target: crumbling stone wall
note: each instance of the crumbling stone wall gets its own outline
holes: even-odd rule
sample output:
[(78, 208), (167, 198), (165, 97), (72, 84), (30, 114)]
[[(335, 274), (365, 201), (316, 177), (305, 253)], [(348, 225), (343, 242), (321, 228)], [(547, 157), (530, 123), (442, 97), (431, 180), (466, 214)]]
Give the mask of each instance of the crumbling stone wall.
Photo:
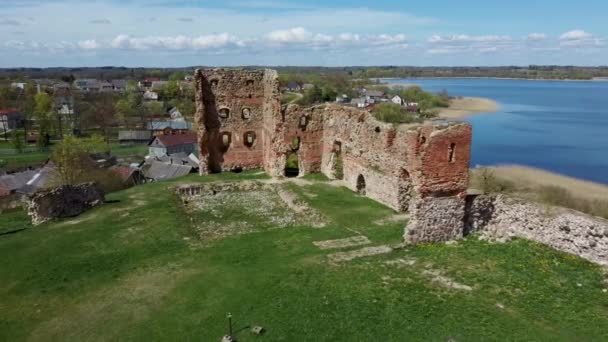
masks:
[(49, 190), (39, 192), (29, 197), (28, 202), (28, 212), (34, 225), (38, 225), (45, 222), (58, 218), (74, 217), (79, 215), (94, 207), (103, 203), (105, 196), (103, 191), (93, 183), (87, 183), (75, 186), (64, 186)]
[[(272, 177), (285, 176), (286, 160), (291, 153), (298, 157), (300, 176), (320, 171), (330, 178), (341, 177), (347, 186), (398, 211), (412, 211), (412, 221), (405, 239), (413, 243), (457, 238), (462, 236), (464, 228), (464, 195), (468, 182), (468, 169), (470, 157), (471, 125), (464, 123), (411, 125), (394, 126), (377, 120), (366, 111), (334, 104), (304, 108), (294, 105), (281, 107), (277, 72), (270, 70), (196, 70), (197, 94), (197, 120), (199, 131), (201, 173), (261, 167)], [(254, 146), (245, 146), (247, 132), (255, 132), (256, 142)], [(239, 114), (245, 109), (251, 110), (251, 117), (247, 120)], [(435, 219), (435, 214), (444, 215), (446, 219)]]
[[(263, 139), (265, 126), (264, 122), (268, 115), (267, 111), (275, 111), (278, 103), (274, 98), (278, 96), (278, 81), (276, 77), (276, 72), (263, 70), (253, 71), (214, 69), (212, 70), (196, 70), (197, 110), (195, 120), (198, 127), (200, 151), (200, 174), (241, 169), (248, 169), (260, 167), (263, 163), (265, 147)], [(275, 93), (272, 88), (277, 88)]]
[(468, 232), (479, 232), (483, 238), (494, 240), (505, 240), (515, 237), (519, 237), (535, 241), (552, 247), (558, 250), (576, 255), (604, 266), (608, 266), (608, 221), (606, 220), (563, 208), (551, 207), (514, 198), (503, 195), (484, 195), (475, 197), (468, 197), (467, 206), (466, 228)]
[(470, 124), (460, 123), (447, 123), (430, 126), (424, 126), (408, 132), (409, 163), (415, 196), (409, 205), (410, 219), (405, 235), (405, 241), (409, 243), (417, 243), (445, 241), (463, 238), (465, 227), (464, 222), (466, 190), (468, 185), (470, 153), (472, 130)]

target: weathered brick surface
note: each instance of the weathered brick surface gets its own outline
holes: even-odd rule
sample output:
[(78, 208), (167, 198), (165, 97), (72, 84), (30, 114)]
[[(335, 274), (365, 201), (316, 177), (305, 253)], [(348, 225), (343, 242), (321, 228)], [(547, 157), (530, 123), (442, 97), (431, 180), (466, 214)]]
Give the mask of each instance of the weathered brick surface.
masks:
[[(270, 70), (246, 71), (245, 70), (197, 70), (197, 119), (201, 157), (201, 173), (217, 171), (263, 167), (270, 176), (277, 177), (284, 176), (287, 157), (295, 153), (299, 160), (300, 176), (314, 172), (321, 172), (331, 178), (336, 176), (337, 159), (342, 161), (343, 178), (347, 186), (398, 211), (414, 208), (411, 229), (418, 233), (405, 236), (421, 236), (408, 240), (413, 242), (436, 238), (440, 240), (462, 235), (464, 213), (462, 195), (467, 188), (471, 138), (471, 126), (465, 123), (413, 125), (394, 126), (377, 120), (370, 114), (362, 110), (336, 105), (321, 105), (307, 108), (291, 105), (281, 107), (277, 72)], [(432, 220), (429, 215), (454, 215), (455, 219)], [(247, 135), (253, 131), (256, 137), (254, 145), (246, 146)], [(243, 109), (248, 109), (252, 115), (248, 120), (242, 116)], [(444, 203), (451, 203), (448, 213), (437, 212), (445, 209)], [(229, 109), (229, 117), (222, 117), (223, 109)], [(445, 221), (457, 226), (444, 227)], [(441, 205), (433, 205), (435, 199)]]

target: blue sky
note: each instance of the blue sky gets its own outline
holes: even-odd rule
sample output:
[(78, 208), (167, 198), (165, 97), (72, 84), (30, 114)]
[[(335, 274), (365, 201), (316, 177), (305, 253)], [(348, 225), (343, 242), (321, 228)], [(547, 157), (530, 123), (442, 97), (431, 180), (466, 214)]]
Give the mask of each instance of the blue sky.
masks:
[(0, 0), (0, 67), (97, 66), (153, 66), (315, 65), (332, 66), (355, 65), (481, 65), (517, 65), (540, 64), (608, 65), (608, 26), (605, 19), (608, 8), (608, 1), (596, 0), (564, 1), (548, 0), (483, 1), (479, 0), (444, 1), (350, 0), (313, 0), (303, 1), (253, 0), (196, 1), (142, 0), (103, 1), (81, 0)]

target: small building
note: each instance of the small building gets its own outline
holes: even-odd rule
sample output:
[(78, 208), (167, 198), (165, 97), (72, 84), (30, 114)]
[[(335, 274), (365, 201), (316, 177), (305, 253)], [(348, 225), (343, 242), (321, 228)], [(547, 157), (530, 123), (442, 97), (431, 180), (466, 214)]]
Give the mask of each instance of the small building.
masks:
[(99, 82), (99, 91), (104, 92), (110, 92), (114, 91), (114, 86), (111, 82), (105, 81), (101, 82)]
[(127, 87), (127, 81), (118, 79), (119, 80), (113, 80), (111, 81), (113, 88), (114, 91), (118, 92), (122, 92), (126, 91)]
[(143, 95), (143, 99), (146, 101), (158, 101), (159, 97), (158, 93), (157, 93), (153, 91), (145, 91)]
[(148, 130), (123, 130), (119, 131), (118, 138), (120, 144), (145, 144), (149, 143), (152, 138), (152, 132)]
[(145, 183), (146, 181), (145, 177), (141, 171), (135, 168), (128, 166), (113, 166), (108, 169), (115, 173), (122, 180), (125, 185), (130, 186), (135, 186), (140, 185)]
[(25, 124), (25, 115), (16, 109), (14, 108), (8, 108), (6, 109), (0, 109), (0, 128), (7, 130), (11, 130), (16, 129), (23, 128)]
[(82, 91), (82, 92), (95, 93), (100, 91), (100, 84), (97, 80), (93, 79), (79, 79), (74, 81), (74, 86), (78, 89)]
[(24, 90), (27, 84), (28, 83), (20, 82), (13, 82), (12, 84), (11, 82), (11, 87), (14, 88)]
[(355, 107), (358, 108), (365, 108), (367, 103), (365, 99), (366, 98), (355, 98), (351, 100), (350, 104)]
[(364, 93), (367, 101), (371, 103), (380, 102), (380, 100), (384, 98), (385, 97), (385, 93), (381, 91), (372, 90), (368, 90)]
[(175, 121), (185, 121), (185, 120), (182, 114), (177, 107), (174, 107), (169, 110), (169, 112), (170, 120)]
[(345, 94), (343, 94), (336, 97), (336, 103), (348, 103), (350, 102), (350, 98)]
[(157, 157), (168, 156), (182, 152), (188, 155), (192, 153), (196, 150), (197, 140), (198, 142), (197, 135), (193, 132), (169, 135), (157, 135), (149, 144), (149, 155), (152, 157)]
[(392, 103), (400, 105), (400, 106), (403, 105), (404, 101), (403, 100), (399, 95), (396, 95), (392, 97), (391, 100)]
[(149, 131), (151, 131), (153, 136), (163, 135), (167, 135), (184, 134), (190, 132), (191, 127), (189, 123), (185, 121), (149, 121), (147, 127)]
[(302, 91), (300, 90), (302, 89), (301, 87), (297, 82), (293, 81), (291, 81), (291, 83), (290, 81), (284, 89), (287, 91), (296, 92)]
[(143, 80), (138, 82), (138, 86), (142, 89), (148, 89), (152, 87), (152, 83), (155, 82), (160, 81), (160, 78), (156, 77), (147, 77)]
[(142, 171), (146, 179), (157, 181), (167, 180), (185, 176), (192, 172), (192, 167), (185, 165), (171, 164), (158, 161), (153, 161), (143, 166)]

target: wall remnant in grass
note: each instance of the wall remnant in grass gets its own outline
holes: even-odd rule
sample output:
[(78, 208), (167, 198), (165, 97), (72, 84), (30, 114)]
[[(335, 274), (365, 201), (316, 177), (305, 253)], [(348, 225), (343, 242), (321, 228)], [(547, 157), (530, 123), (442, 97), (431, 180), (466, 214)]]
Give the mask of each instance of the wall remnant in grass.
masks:
[(75, 217), (104, 202), (105, 196), (104, 192), (91, 182), (74, 186), (64, 186), (49, 190), (36, 193), (29, 198), (28, 203), (28, 212), (32, 220), (32, 225), (38, 225), (57, 218)]
[(466, 224), (468, 232), (479, 232), (484, 239), (503, 241), (516, 237), (532, 240), (552, 247), (561, 251), (577, 255), (590, 261), (608, 267), (608, 220), (588, 215), (572, 210), (535, 203), (500, 194), (496, 195), (468, 196), (467, 201), (467, 209)]

